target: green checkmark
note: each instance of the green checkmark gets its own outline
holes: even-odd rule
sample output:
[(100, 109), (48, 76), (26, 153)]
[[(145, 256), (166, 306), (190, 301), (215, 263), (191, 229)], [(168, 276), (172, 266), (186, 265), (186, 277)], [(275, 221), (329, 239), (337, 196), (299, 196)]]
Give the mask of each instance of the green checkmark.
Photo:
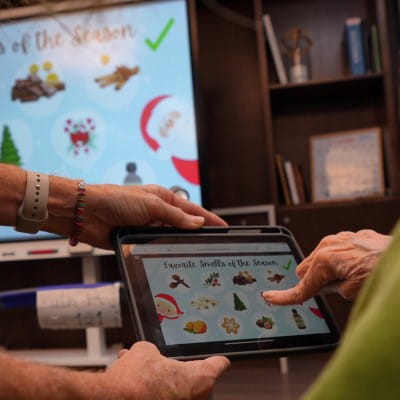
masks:
[(292, 262), (290, 259), (286, 265), (282, 265), (283, 268), (288, 271), (290, 269)]
[(174, 20), (172, 17), (167, 23), (155, 42), (152, 41), (148, 38), (145, 39), (145, 43), (154, 51), (156, 51), (164, 39), (171, 28), (174, 22)]

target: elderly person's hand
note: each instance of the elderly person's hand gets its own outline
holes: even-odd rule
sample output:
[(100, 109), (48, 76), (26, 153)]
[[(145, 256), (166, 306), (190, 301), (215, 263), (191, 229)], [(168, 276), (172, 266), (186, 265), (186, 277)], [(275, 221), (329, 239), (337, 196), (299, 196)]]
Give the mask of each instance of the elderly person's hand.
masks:
[(391, 236), (383, 235), (371, 230), (362, 230), (357, 232), (343, 232), (323, 238), (313, 252), (298, 265), (296, 272), (301, 281), (296, 286), (288, 290), (263, 292), (264, 299), (270, 303), (279, 305), (300, 303), (319, 293), (337, 291), (346, 299), (353, 299), (357, 294), (364, 281), (375, 266), (380, 256), (390, 243)]
[[(109, 185), (86, 185), (84, 219), (83, 228), (78, 240), (98, 247), (111, 249), (110, 234), (113, 228), (117, 226), (140, 226), (158, 224), (169, 225), (184, 229), (195, 229), (205, 225), (226, 225), (225, 221), (202, 207), (187, 200), (167, 189), (157, 185), (127, 186)], [(51, 177), (49, 204), (49, 219), (44, 227), (47, 231), (69, 236), (71, 231), (71, 222), (76, 200), (76, 182), (58, 177)]]
[(120, 399), (163, 400), (188, 399), (197, 400), (208, 399), (217, 380), (229, 367), (230, 363), (227, 358), (220, 356), (211, 357), (204, 360), (188, 361), (179, 361), (162, 356), (154, 345), (148, 342), (137, 342), (128, 350), (122, 350), (117, 361), (108, 368), (104, 374), (103, 384), (106, 388), (104, 393), (109, 393), (108, 386), (114, 390), (112, 398)]

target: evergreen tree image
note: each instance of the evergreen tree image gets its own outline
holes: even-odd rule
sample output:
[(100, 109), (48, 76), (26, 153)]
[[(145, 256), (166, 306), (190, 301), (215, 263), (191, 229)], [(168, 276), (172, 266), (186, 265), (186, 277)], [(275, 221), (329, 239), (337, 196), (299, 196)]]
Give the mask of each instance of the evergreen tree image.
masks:
[(242, 311), (247, 310), (247, 308), (246, 306), (236, 293), (233, 293), (234, 303), (234, 309), (237, 311)]
[(21, 159), (19, 155), (18, 150), (12, 138), (10, 130), (8, 126), (4, 125), (1, 145), (0, 152), (0, 162), (20, 166), (22, 165)]

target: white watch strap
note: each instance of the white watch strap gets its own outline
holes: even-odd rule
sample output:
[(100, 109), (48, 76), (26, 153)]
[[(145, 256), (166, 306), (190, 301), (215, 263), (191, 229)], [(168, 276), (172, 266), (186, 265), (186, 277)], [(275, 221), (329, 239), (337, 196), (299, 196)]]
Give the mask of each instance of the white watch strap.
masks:
[(37, 172), (27, 171), (27, 181), (25, 195), (23, 202), (18, 210), (16, 230), (21, 232), (32, 233), (37, 233), (46, 221), (48, 217), (47, 207), (49, 191), (49, 176), (45, 174), (35, 173)]

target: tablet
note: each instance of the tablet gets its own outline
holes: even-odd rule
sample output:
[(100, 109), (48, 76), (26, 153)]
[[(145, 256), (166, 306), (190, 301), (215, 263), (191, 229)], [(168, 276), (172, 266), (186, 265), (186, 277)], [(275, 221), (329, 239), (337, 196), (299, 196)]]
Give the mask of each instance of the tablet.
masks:
[(299, 281), (294, 270), (303, 257), (292, 234), (286, 229), (281, 227), (258, 226), (232, 227), (207, 227), (194, 231), (184, 231), (171, 228), (150, 228), (146, 229), (122, 228), (114, 232), (114, 242), (124, 282), (127, 289), (136, 339), (149, 341), (155, 344), (163, 355), (179, 359), (202, 358), (211, 355), (285, 354), (293, 351), (320, 350), (330, 348), (338, 342), (338, 331), (330, 313), (322, 298), (316, 297), (298, 305), (278, 306), (268, 304), (261, 295), (262, 291), (269, 289), (284, 289), (292, 287)]

